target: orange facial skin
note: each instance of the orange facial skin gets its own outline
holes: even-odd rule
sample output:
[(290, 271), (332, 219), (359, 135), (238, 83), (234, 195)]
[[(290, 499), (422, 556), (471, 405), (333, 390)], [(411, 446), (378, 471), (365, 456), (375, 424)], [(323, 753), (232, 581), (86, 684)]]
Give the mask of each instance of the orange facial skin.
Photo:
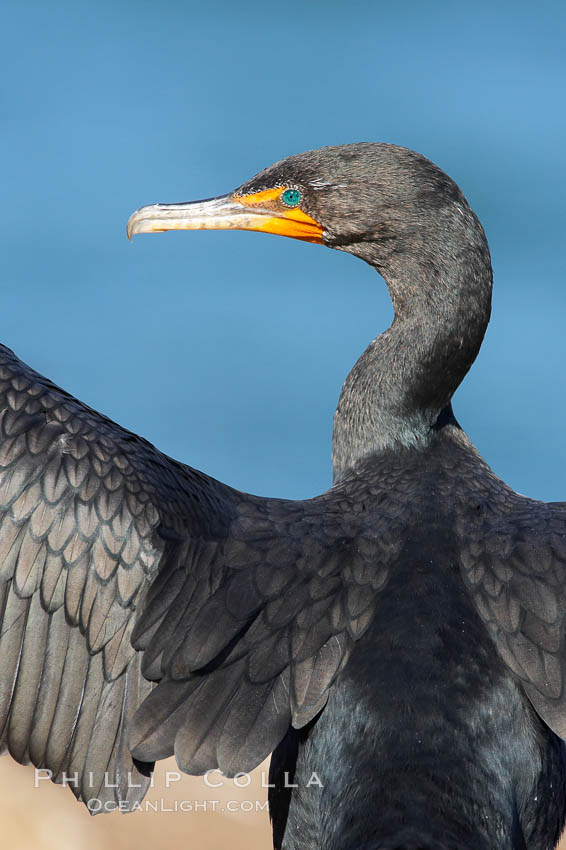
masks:
[(317, 221), (297, 207), (287, 209), (279, 199), (287, 187), (279, 187), (245, 195), (234, 195), (233, 199), (239, 203), (252, 208), (273, 209), (275, 216), (265, 216), (265, 221), (256, 220), (250, 229), (286, 236), (315, 243), (322, 244), (323, 229)]

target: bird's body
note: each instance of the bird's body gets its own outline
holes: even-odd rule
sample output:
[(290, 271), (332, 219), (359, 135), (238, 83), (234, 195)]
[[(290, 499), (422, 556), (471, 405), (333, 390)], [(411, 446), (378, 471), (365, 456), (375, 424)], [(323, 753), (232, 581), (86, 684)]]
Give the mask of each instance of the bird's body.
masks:
[[(295, 502), (244, 495), (162, 455), (151, 445), (100, 416), (32, 372), (5, 348), (0, 353), (0, 737), (15, 758), (52, 770), (54, 778), (78, 772), (77, 797), (128, 808), (144, 795), (153, 761), (174, 753), (181, 768), (194, 774), (218, 767), (230, 774), (251, 769), (274, 749), (270, 800), (275, 846), (284, 850), (549, 850), (558, 839), (565, 819), (565, 743), (566, 505), (538, 503), (511, 491), (483, 461), (452, 415), (450, 399), (477, 355), (490, 314), (491, 266), (484, 232), (455, 184), (427, 160), (400, 147), (361, 144), (309, 152), (274, 165), (228, 196), (203, 203), (144, 207), (130, 219), (129, 232), (232, 227), (279, 233), (349, 251), (373, 265), (388, 283), (396, 315), (391, 328), (371, 343), (346, 380), (335, 417), (333, 443), (334, 486), (312, 500)], [(106, 786), (105, 773), (118, 781)]]

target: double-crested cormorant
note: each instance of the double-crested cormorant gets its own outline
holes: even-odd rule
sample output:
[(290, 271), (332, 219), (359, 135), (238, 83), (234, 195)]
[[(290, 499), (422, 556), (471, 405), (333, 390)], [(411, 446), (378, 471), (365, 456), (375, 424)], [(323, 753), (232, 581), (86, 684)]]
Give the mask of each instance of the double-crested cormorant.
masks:
[(370, 263), (386, 280), (395, 310), (395, 321), (362, 355), (344, 383), (333, 425), (334, 486), (318, 498), (296, 502), (245, 495), (163, 455), (150, 444), (91, 410), (21, 363), (7, 348), (0, 348), (0, 726), (2, 742), (17, 760), (52, 769), (55, 779), (79, 773), (75, 793), (82, 800), (119, 800), (126, 809), (144, 796), (153, 761), (174, 754), (182, 770), (198, 774), (218, 766), (228, 774), (252, 769), (273, 750), (271, 805), (275, 847), (297, 850), (418, 850), (548, 850), (558, 840), (565, 818), (565, 651), (566, 505), (535, 502), (510, 490), (483, 461), (452, 415), (450, 399), (476, 357), (489, 319), (492, 275), (485, 233), (457, 186), (439, 168), (412, 151), (384, 144), (356, 144), (303, 153), (269, 167), (228, 196), (203, 202), (143, 207), (130, 218), (128, 233), (201, 228), (242, 228), (282, 234), (348, 251)]

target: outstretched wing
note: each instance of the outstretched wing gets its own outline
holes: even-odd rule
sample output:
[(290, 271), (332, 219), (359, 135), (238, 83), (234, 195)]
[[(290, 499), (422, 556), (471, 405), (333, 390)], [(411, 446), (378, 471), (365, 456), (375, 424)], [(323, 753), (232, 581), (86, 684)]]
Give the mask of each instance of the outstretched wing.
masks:
[(520, 679), (531, 702), (541, 717), (556, 734), (566, 740), (566, 505), (537, 502), (515, 494), (507, 494), (505, 510), (497, 519), (492, 515), (477, 523), (475, 529), (469, 521), (462, 534), (461, 564), (464, 580), (471, 593), (478, 611), (493, 637), (500, 655), (516, 676)]
[(200, 547), (215, 547), (226, 533), (233, 511), (231, 490), (166, 458), (146, 442), (89, 409), (22, 364), (8, 349), (0, 346), (0, 744), (19, 761), (51, 770), (55, 781), (66, 781), (81, 800), (119, 798), (125, 805), (144, 795), (151, 766), (134, 764), (125, 741), (126, 724), (152, 687), (140, 672), (140, 658), (130, 643), (135, 617), (158, 570), (166, 544), (161, 534), (192, 534), (191, 558), (198, 564)]
[(175, 751), (181, 768), (196, 773), (219, 765), (229, 773), (254, 767), (281, 740), (291, 721), (302, 726), (323, 707), (330, 686), (371, 617), (376, 592), (385, 584), (392, 548), (378, 527), (365, 539), (343, 519), (355, 515), (354, 495), (335, 491), (305, 503), (270, 500), (244, 495), (160, 454), (153, 446), (92, 411), (25, 366), (7, 349), (0, 346), (0, 743), (18, 760), (49, 769), (57, 782), (66, 779), (79, 799), (120, 800), (123, 809), (144, 797), (153, 760)]

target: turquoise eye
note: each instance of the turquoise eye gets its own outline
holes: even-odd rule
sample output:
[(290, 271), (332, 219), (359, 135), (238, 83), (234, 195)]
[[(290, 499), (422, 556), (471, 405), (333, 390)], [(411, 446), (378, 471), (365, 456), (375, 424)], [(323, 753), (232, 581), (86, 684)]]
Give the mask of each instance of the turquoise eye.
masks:
[(281, 199), (284, 204), (289, 207), (295, 207), (301, 202), (302, 198), (301, 192), (296, 189), (287, 189), (281, 194)]

